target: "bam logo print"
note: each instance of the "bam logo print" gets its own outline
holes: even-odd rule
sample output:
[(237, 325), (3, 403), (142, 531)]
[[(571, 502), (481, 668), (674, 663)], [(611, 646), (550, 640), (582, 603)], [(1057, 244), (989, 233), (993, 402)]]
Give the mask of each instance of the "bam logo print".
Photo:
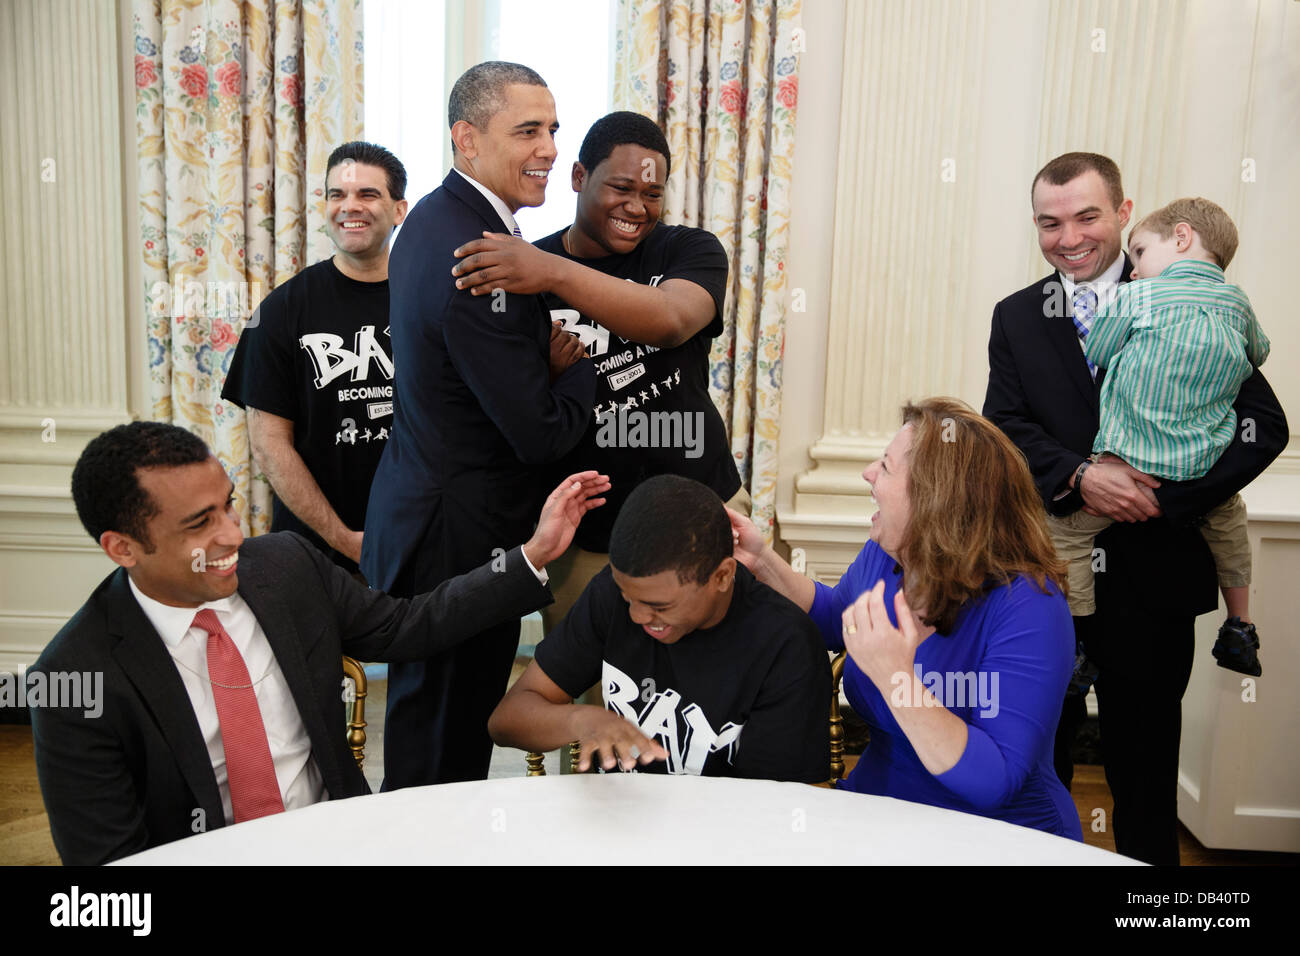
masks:
[(393, 376), (393, 362), (376, 340), (373, 326), (362, 326), (355, 335), (353, 352), (343, 348), (343, 337), (330, 333), (311, 333), (300, 337), (300, 345), (309, 353), (316, 376), (313, 383), (317, 389), (323, 388), (339, 376), (349, 373), (351, 382), (365, 381), (369, 374), (371, 359), (375, 360), (385, 378), (391, 380)]
[(551, 313), (552, 321), (561, 321), (563, 331), (576, 335), (592, 358), (606, 354), (609, 349), (609, 331), (601, 326), (579, 323), (580, 313), (572, 309), (552, 309)]
[[(646, 736), (658, 739), (668, 752), (667, 773), (701, 774), (708, 755), (726, 749), (728, 763), (733, 763), (738, 750), (743, 726), (729, 722), (715, 733), (703, 711), (694, 702), (678, 712), (682, 700), (680, 694), (670, 689), (655, 693), (638, 713), (637, 705), (641, 699), (641, 689), (637, 682), (608, 661), (602, 661), (603, 695), (607, 708), (635, 724)], [(685, 726), (679, 734), (679, 715)]]

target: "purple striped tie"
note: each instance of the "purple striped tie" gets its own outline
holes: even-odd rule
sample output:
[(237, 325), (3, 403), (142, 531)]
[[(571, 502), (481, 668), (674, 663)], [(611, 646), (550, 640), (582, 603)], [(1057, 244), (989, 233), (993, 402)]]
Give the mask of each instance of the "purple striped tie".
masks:
[[(1098, 296), (1094, 290), (1086, 286), (1077, 286), (1072, 297), (1072, 320), (1076, 328), (1080, 341), (1084, 343), (1091, 330), (1091, 326), (1098, 302)], [(1095, 380), (1097, 367), (1093, 362), (1085, 360), (1090, 374)]]

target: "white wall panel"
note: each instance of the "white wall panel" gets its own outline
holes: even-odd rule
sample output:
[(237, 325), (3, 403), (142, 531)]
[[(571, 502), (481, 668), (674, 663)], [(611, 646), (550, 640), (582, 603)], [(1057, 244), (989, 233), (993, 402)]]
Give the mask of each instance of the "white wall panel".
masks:
[(118, 5), (94, 0), (10, 0), (0, 6), (0, 174), (8, 199), (0, 225), (0, 648), (0, 671), (28, 664), (109, 568), (76, 519), (68, 491), (71, 466), (90, 436), (130, 418), (130, 396), (141, 362), (132, 367), (125, 299), (128, 266), (124, 242), (122, 76)]

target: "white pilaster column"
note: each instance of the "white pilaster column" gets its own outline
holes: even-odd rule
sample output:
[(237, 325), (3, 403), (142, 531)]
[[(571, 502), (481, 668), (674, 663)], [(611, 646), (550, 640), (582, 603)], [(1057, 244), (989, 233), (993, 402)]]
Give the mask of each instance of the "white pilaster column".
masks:
[(906, 400), (961, 392), (963, 365), (984, 347), (967, 335), (962, 315), (970, 294), (971, 223), (975, 199), (977, 131), (986, 22), (983, 3), (902, 4), (873, 0), (846, 4), (824, 404), (822, 435), (808, 449), (814, 465), (795, 480), (794, 510), (780, 515), (781, 537), (792, 546), (806, 549), (811, 571), (833, 580), (864, 541), (871, 504), (860, 471), (881, 453), (898, 425), (900, 407)]
[(69, 494), (70, 469), (89, 437), (126, 420), (143, 372), (142, 339), (128, 328), (125, 257), (134, 253), (135, 239), (126, 231), (122, 155), (135, 144), (125, 140), (120, 106), (124, 66), (118, 4), (89, 0), (9, 0), (0, 10), (0, 177), (8, 196), (0, 226), (0, 284), (4, 302), (0, 317), (0, 670), (15, 670), (29, 663), (111, 566), (77, 522)]

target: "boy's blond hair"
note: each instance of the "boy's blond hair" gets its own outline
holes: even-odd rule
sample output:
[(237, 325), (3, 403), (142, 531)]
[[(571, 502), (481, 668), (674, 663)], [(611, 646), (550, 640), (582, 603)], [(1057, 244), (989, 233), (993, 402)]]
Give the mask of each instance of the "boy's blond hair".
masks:
[(1152, 232), (1164, 240), (1172, 236), (1175, 226), (1181, 222), (1187, 223), (1198, 235), (1202, 245), (1216, 260), (1220, 268), (1226, 269), (1235, 255), (1238, 244), (1238, 234), (1234, 223), (1224, 210), (1216, 204), (1202, 197), (1178, 199), (1142, 218), (1132, 229), (1129, 239), (1140, 231)]

